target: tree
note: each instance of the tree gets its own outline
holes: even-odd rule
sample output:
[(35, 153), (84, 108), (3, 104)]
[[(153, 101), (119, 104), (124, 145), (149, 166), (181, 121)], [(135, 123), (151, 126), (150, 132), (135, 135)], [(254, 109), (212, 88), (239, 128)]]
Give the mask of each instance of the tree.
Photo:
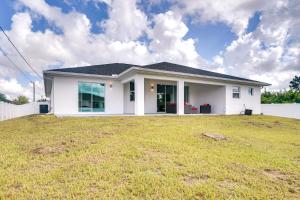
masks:
[(5, 94), (0, 93), (0, 101), (7, 102), (8, 101)]
[(265, 104), (276, 103), (300, 103), (300, 92), (295, 91), (291, 90), (287, 91), (279, 92), (263, 92), (261, 96), (261, 103)]
[(296, 90), (294, 91), (300, 92), (300, 76), (295, 76), (292, 80), (291, 82), (290, 80), (290, 84), (289, 86), (292, 90)]
[(20, 105), (24, 104), (29, 103), (29, 99), (25, 96), (21, 95), (19, 96), (15, 99), (13, 101), (14, 104)]

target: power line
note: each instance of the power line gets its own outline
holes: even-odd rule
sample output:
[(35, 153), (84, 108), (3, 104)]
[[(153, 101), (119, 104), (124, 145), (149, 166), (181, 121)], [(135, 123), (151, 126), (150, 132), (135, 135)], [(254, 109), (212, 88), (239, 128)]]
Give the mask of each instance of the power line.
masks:
[(30, 80), (32, 79), (29, 79), (23, 70), (17, 66), (17, 65), (8, 55), (0, 46), (0, 52), (1, 50), (3, 54), (7, 59), (18, 71), (22, 73), (27, 80), (32, 83), (33, 89), (33, 101), (35, 101), (35, 82), (33, 81)]
[(43, 79), (35, 69), (34, 71), (34, 69), (29, 63), (26, 59), (20, 52), (16, 46), (14, 44), (9, 37), (5, 32), (3, 28), (0, 26), (0, 28), (3, 33), (14, 48), (25, 62), (30, 69), (41, 79), (43, 80)]
[(0, 46), (0, 52), (1, 50), (3, 54), (12, 65), (20, 72), (22, 73), (20, 74), (24, 74), (23, 75), (28, 81), (32, 82), (31, 79), (29, 79), (23, 70), (17, 66), (17, 65), (8, 55)]

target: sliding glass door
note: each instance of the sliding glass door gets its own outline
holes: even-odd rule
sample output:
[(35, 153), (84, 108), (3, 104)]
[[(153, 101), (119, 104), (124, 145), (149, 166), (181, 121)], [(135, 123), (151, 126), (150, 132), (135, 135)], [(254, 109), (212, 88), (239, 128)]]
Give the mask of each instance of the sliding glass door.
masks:
[(166, 110), (166, 104), (165, 106), (166, 102), (165, 87), (165, 85), (162, 85), (158, 84), (157, 87), (157, 112), (165, 112)]
[(177, 100), (177, 87), (174, 85), (168, 85), (158, 84), (157, 87), (157, 112), (166, 112), (166, 106), (169, 104), (176, 104)]

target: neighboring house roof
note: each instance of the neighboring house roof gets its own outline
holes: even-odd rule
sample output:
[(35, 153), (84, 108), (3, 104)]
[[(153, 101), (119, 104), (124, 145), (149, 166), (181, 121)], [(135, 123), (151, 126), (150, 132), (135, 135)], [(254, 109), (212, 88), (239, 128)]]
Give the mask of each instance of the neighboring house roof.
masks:
[(193, 75), (200, 76), (215, 78), (226, 79), (241, 81), (251, 82), (255, 84), (262, 85), (270, 85), (270, 84), (265, 83), (244, 78), (223, 74), (204, 70), (198, 68), (194, 68), (167, 62), (162, 62), (158, 63), (142, 66), (138, 65), (127, 64), (121, 63), (114, 63), (108, 64), (96, 65), (81, 67), (67, 68), (55, 69), (44, 71), (44, 73), (55, 73), (57, 72), (77, 74), (86, 74), (108, 76), (119, 75), (123, 72), (130, 69), (151, 70), (157, 70), (167, 72), (173, 72), (177, 73)]

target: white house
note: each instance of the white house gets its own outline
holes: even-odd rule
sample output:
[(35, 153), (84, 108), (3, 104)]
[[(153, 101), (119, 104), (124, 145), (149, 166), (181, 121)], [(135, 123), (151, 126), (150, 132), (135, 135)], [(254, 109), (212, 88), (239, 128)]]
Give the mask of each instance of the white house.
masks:
[(172, 113), (181, 115), (189, 113), (202, 113), (206, 111), (215, 114), (239, 114), (246, 109), (252, 109), (254, 114), (261, 114), (261, 106), (260, 102), (261, 88), (270, 84), (238, 77), (217, 73), (175, 64), (164, 62), (154, 64), (142, 66), (118, 63), (82, 67), (57, 69), (44, 71), (44, 80), (46, 96), (50, 98), (50, 104), (51, 112), (58, 116), (79, 115), (115, 115), (130, 114), (139, 115), (165, 113)]

